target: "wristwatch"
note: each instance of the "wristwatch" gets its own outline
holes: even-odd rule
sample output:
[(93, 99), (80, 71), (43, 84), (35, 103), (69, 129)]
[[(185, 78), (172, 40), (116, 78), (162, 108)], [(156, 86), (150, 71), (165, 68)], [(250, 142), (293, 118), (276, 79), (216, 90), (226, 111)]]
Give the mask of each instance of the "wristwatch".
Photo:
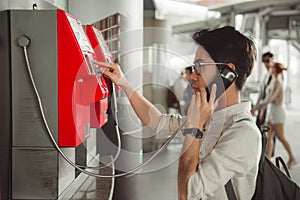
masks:
[(199, 139), (203, 137), (204, 131), (197, 128), (187, 128), (183, 130), (183, 134), (185, 137), (188, 133), (189, 134), (196, 138), (197, 139)]

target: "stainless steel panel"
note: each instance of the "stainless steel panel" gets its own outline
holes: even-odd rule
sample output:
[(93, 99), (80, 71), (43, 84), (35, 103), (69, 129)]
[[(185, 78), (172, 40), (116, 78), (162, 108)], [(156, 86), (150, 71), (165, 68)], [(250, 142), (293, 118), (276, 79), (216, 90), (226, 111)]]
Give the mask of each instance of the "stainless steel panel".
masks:
[[(65, 161), (65, 160), (60, 154), (59, 156), (59, 177), (58, 181), (59, 187), (58, 193), (59, 195), (74, 181), (75, 177), (75, 168)], [(75, 148), (62, 148), (63, 153), (73, 162), (75, 162)]]
[(13, 148), (12, 155), (12, 167), (13, 171), (12, 176), (12, 195), (13, 199), (52, 199), (56, 199), (58, 196), (58, 154), (56, 150), (48, 148), (40, 149), (23, 149)]
[[(86, 145), (87, 141), (85, 141), (79, 145), (75, 148), (75, 160), (76, 164), (85, 166), (87, 162), (87, 152)], [(75, 172), (75, 177), (77, 177), (81, 172), (80, 170), (76, 169)]]
[(96, 154), (97, 142), (97, 135), (95, 127), (94, 129), (93, 127), (90, 131), (90, 136), (87, 140), (86, 145), (87, 153), (86, 157), (87, 156), (86, 160), (87, 160), (86, 162), (88, 163), (96, 157), (97, 153)]
[(13, 107), (12, 111), (13, 115), (13, 146), (24, 147), (51, 147), (53, 146), (49, 138), (41, 116), (37, 99), (34, 92), (28, 73), (24, 57), (23, 50), (17, 43), (18, 38), (23, 35), (29, 36), (30, 44), (27, 49), (32, 72), (38, 90), (40, 94), (47, 120), (55, 138), (57, 138), (58, 126), (58, 110), (57, 93), (58, 93), (57, 84), (57, 36), (56, 11), (41, 11), (17, 10), (15, 11), (10, 11), (11, 21), (11, 47), (12, 99)]

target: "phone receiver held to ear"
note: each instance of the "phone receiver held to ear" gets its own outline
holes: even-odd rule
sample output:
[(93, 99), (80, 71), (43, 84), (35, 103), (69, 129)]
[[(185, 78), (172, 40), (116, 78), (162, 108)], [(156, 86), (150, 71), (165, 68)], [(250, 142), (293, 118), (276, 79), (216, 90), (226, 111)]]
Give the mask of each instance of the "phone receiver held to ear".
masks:
[(220, 74), (219, 72), (215, 77), (208, 85), (205, 89), (206, 89), (207, 96), (207, 100), (208, 102), (210, 98), (210, 94), (212, 87), (212, 85), (215, 84), (217, 85), (216, 97), (215, 100), (217, 100), (225, 91), (233, 82), (237, 79), (238, 75), (235, 71), (228, 66), (226, 65), (223, 70), (219, 70)]

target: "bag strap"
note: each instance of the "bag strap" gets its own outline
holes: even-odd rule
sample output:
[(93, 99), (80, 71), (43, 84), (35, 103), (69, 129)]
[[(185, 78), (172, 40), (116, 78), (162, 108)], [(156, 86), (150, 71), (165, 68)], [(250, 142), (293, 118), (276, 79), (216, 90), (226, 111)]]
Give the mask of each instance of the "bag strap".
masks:
[[(264, 161), (267, 141), (267, 138), (266, 134), (269, 130), (269, 127), (266, 125), (262, 125), (260, 128), (260, 129), (262, 136), (262, 148), (260, 160), (259, 165), (259, 173), (263, 173), (263, 168), (262, 166)], [(228, 200), (236, 200), (236, 197), (231, 180), (231, 179), (226, 183), (225, 188)], [(283, 165), (286, 169), (286, 167), (283, 161)], [(289, 172), (287, 172), (287, 173), (290, 178), (289, 173)], [(277, 160), (276, 158), (276, 162), (277, 164)]]
[(226, 183), (225, 188), (228, 200), (237, 200), (233, 187), (231, 180), (231, 179)]
[(283, 167), (286, 174), (290, 179), (291, 177), (289, 171), (284, 161), (281, 157), (276, 157), (276, 165), (280, 170), (280, 162)]
[(263, 165), (265, 158), (266, 149), (267, 145), (267, 133), (269, 130), (270, 129), (269, 126), (263, 124), (263, 126), (262, 124), (260, 128), (262, 139), (262, 148), (259, 164), (259, 173), (263, 174)]

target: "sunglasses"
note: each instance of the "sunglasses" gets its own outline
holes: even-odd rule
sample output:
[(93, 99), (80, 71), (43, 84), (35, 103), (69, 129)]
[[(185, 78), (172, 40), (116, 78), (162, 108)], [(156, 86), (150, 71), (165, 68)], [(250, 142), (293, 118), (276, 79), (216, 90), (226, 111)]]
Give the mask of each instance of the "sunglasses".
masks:
[[(202, 66), (211, 65), (227, 65), (226, 63), (214, 62), (209, 62), (195, 61), (193, 65), (191, 66), (193, 71), (194, 72), (198, 75), (200, 75), (202, 70), (201, 71), (202, 67)], [(219, 66), (218, 69), (220, 70)]]
[(265, 61), (265, 59), (261, 61), (264, 63), (269, 63), (270, 61), (270, 59), (266, 59)]

